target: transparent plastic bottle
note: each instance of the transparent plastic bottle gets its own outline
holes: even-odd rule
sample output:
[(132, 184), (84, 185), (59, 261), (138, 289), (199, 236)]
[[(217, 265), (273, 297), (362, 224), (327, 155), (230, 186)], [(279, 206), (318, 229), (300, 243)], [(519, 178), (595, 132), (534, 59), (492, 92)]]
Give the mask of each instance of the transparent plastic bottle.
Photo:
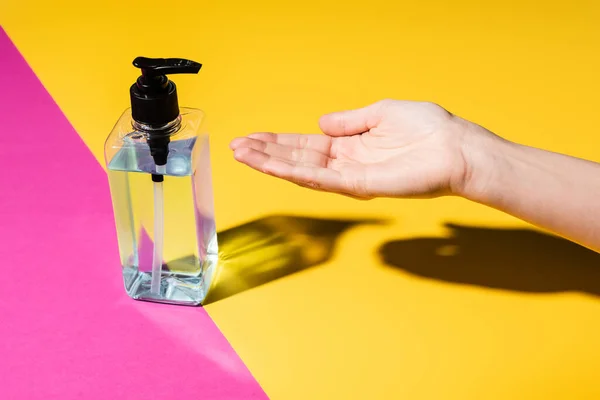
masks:
[[(209, 136), (204, 127), (204, 115), (201, 110), (178, 107), (175, 84), (165, 78), (166, 73), (191, 73), (200, 65), (187, 60), (137, 58), (134, 62), (144, 73), (131, 88), (132, 106), (123, 113), (105, 142), (105, 157), (113, 205), (124, 284), (128, 295), (134, 299), (182, 305), (201, 305), (211, 285), (217, 262), (218, 247), (214, 215), (212, 181), (209, 145)], [(193, 63), (194, 68), (184, 66), (184, 62)]]

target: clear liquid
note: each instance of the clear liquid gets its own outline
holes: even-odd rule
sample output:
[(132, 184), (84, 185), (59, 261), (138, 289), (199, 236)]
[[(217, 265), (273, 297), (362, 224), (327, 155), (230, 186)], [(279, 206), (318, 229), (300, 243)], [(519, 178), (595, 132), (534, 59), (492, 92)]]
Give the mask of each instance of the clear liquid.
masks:
[(154, 205), (153, 182), (150, 174), (156, 173), (156, 168), (147, 143), (136, 131), (124, 137), (125, 146), (117, 152), (108, 165), (108, 173), (113, 202), (125, 288), (130, 297), (136, 299), (176, 304), (195, 305), (201, 304), (209, 289), (216, 266), (218, 249), (213, 208), (213, 198), (208, 143), (208, 138), (203, 136), (171, 141), (169, 145), (169, 155), (163, 181), (164, 205), (163, 260), (159, 293), (151, 292), (151, 276), (154, 245)]

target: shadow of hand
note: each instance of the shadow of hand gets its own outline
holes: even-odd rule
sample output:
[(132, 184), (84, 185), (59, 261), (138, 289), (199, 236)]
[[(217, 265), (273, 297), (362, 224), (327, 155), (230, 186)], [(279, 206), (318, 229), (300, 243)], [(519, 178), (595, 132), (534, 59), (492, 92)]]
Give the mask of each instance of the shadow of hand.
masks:
[(577, 291), (600, 296), (600, 255), (592, 251), (566, 240), (528, 229), (496, 229), (446, 224), (453, 231), (449, 238), (420, 238), (388, 242), (380, 248), (380, 256), (387, 265), (421, 277), (460, 284), (466, 284), (505, 290), (536, 293), (543, 293)]
[(275, 215), (259, 219), (218, 233), (219, 249), (218, 273), (204, 303), (208, 304), (286, 276), (326, 262), (331, 256), (338, 237), (346, 231), (360, 224), (375, 223), (380, 221), (361, 219), (327, 219), (293, 216), (279, 216)]

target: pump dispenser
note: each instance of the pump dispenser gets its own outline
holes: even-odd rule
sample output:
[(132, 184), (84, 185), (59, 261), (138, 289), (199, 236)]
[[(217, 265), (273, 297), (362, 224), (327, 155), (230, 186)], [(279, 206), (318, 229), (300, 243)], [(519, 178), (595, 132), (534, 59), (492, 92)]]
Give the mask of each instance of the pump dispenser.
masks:
[(218, 253), (215, 225), (208, 134), (205, 128), (203, 111), (196, 109), (179, 107), (176, 84), (167, 76), (178, 74), (197, 74), (203, 65), (194, 61), (175, 58), (155, 58), (137, 57), (133, 62), (134, 67), (139, 68), (142, 73), (130, 87), (131, 107), (122, 114), (105, 142), (105, 157), (113, 205), (125, 291), (134, 299), (185, 305), (201, 305), (213, 279)]

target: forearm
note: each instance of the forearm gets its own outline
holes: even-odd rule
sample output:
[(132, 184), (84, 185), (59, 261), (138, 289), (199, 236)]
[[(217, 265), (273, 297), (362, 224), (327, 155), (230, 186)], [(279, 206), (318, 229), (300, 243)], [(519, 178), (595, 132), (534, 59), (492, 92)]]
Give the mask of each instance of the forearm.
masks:
[[(512, 143), (484, 133), (480, 138), (479, 144), (472, 147), (481, 146), (471, 160), (469, 181), (465, 184), (463, 196), (469, 199), (492, 207), (515, 216), (594, 250), (600, 251), (600, 164), (564, 155)], [(483, 129), (478, 126), (471, 129)]]

